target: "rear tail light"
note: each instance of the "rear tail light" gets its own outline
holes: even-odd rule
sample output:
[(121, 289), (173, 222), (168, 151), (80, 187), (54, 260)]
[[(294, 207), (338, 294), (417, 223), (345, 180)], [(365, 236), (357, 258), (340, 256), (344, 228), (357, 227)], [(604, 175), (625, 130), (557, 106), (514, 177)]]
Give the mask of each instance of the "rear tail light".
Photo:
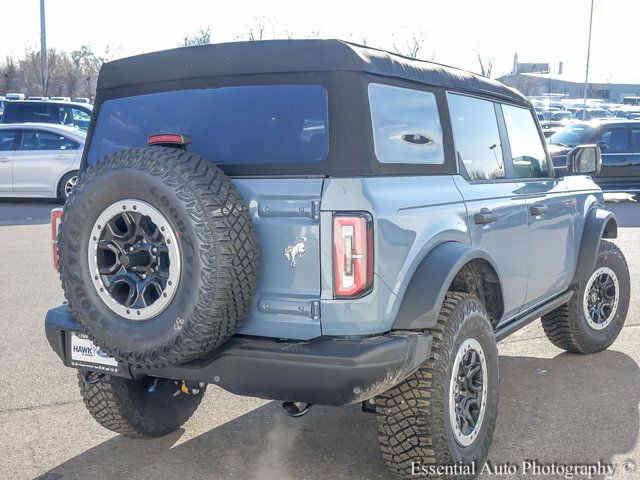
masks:
[(343, 213), (334, 215), (333, 224), (333, 256), (334, 294), (335, 298), (351, 298), (358, 297), (369, 291), (373, 282), (373, 241), (372, 220), (370, 215), (366, 213)]
[(51, 211), (51, 228), (52, 246), (53, 260), (54, 268), (58, 271), (60, 270), (59, 263), (57, 242), (59, 225), (60, 225), (61, 219), (63, 212), (63, 208), (56, 208)]

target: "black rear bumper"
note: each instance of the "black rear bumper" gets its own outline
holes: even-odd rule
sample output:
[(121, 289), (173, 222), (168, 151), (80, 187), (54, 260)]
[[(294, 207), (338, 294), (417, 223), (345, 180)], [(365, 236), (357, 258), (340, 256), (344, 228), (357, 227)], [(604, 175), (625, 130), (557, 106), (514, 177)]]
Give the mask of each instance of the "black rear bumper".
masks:
[[(282, 341), (257, 337), (235, 336), (209, 356), (180, 365), (167, 368), (144, 370), (119, 363), (116, 375), (132, 378), (147, 375), (214, 384), (234, 394), (270, 399), (328, 405), (343, 405), (363, 401), (380, 394), (404, 380), (430, 357), (432, 338), (429, 333), (405, 332), (393, 332), (372, 337), (354, 338), (320, 337), (309, 341)], [(80, 368), (69, 360), (68, 332), (79, 332), (80, 328), (69, 308), (64, 305), (48, 311), (45, 322), (46, 335), (51, 346), (66, 365)]]

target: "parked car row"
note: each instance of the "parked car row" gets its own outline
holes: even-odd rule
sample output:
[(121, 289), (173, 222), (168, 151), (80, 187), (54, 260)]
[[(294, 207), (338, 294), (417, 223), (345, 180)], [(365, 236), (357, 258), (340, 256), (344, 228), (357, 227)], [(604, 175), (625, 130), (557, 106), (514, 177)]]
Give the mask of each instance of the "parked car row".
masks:
[(573, 148), (579, 145), (590, 144), (598, 144), (602, 153), (602, 167), (600, 172), (594, 176), (594, 180), (604, 191), (611, 192), (640, 193), (640, 121), (620, 118), (613, 120), (606, 120), (585, 122), (581, 121), (571, 123), (558, 130), (547, 139), (549, 151), (552, 157), (555, 170), (560, 174), (567, 168), (567, 153)]
[(2, 118), (2, 123), (23, 123), (27, 122), (50, 123), (65, 125), (74, 127), (86, 132), (88, 129), (93, 106), (75, 102), (44, 100), (40, 101), (30, 100), (23, 100), (21, 101), (13, 101), (5, 103)]
[[(548, 118), (554, 116), (560, 116), (563, 124), (567, 124), (571, 121), (579, 120), (610, 119), (620, 118), (633, 119), (640, 119), (640, 104), (632, 102), (632, 100), (639, 97), (625, 97), (624, 103), (607, 103), (603, 101), (595, 99), (589, 99), (586, 101), (579, 99), (562, 99), (558, 100), (550, 99), (541, 100), (540, 98), (535, 97), (531, 99), (539, 118), (543, 130), (549, 130), (561, 125), (556, 124), (560, 119)], [(545, 131), (546, 136), (550, 136), (552, 132), (547, 134)]]
[(74, 127), (49, 123), (30, 123), (4, 124), (0, 125), (0, 197), (38, 197), (57, 198), (64, 202), (77, 181), (78, 170), (85, 142), (85, 133)]
[(58, 198), (64, 202), (77, 181), (78, 171), (93, 108), (89, 102), (71, 102), (69, 97), (31, 97), (25, 101), (23, 94), (10, 94), (0, 98), (0, 167), (0, 197), (43, 197)]
[[(5, 95), (0, 97), (0, 99), (8, 101), (26, 100), (41, 101), (51, 100), (60, 101), (65, 101), (70, 102), (72, 97), (64, 96), (54, 96), (50, 97), (44, 96), (31, 96), (27, 97), (24, 93), (8, 93)], [(73, 102), (78, 103), (83, 103), (92, 104), (91, 99), (84, 97), (77, 97), (73, 99)]]

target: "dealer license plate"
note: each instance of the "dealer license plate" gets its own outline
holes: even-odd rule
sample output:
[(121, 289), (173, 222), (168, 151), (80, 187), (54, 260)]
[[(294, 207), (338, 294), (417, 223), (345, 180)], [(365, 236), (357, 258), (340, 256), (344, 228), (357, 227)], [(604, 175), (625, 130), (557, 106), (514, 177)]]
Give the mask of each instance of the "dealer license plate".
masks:
[(89, 339), (84, 335), (71, 332), (70, 336), (69, 349), (70, 355), (69, 362), (71, 366), (79, 368), (86, 368), (97, 371), (101, 371), (114, 373), (118, 372), (118, 361), (106, 354)]

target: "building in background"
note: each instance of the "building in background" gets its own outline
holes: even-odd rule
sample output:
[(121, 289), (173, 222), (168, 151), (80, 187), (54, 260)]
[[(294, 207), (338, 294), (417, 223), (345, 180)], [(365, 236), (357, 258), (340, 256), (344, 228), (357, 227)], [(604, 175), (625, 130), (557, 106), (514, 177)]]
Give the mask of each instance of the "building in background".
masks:
[[(497, 79), (505, 84), (516, 88), (528, 96), (559, 94), (567, 98), (583, 98), (584, 80), (570, 79), (560, 74), (518, 73), (503, 76)], [(602, 81), (595, 79), (588, 84), (587, 98), (598, 98), (612, 102), (621, 103), (623, 98), (629, 96), (640, 96), (640, 81), (628, 81), (624, 82)]]
[[(563, 73), (563, 62), (559, 62), (557, 69), (552, 69), (549, 63), (522, 63), (518, 61), (517, 53), (514, 57), (513, 69), (511, 73), (498, 78), (502, 83), (518, 89), (527, 96), (537, 96), (554, 94), (568, 98), (582, 98), (584, 91), (584, 78), (571, 78)], [(623, 97), (632, 96), (640, 96), (640, 78), (624, 80), (620, 79), (613, 80), (608, 76), (600, 76), (591, 74), (588, 88), (587, 98), (598, 98), (612, 102), (622, 102)]]

